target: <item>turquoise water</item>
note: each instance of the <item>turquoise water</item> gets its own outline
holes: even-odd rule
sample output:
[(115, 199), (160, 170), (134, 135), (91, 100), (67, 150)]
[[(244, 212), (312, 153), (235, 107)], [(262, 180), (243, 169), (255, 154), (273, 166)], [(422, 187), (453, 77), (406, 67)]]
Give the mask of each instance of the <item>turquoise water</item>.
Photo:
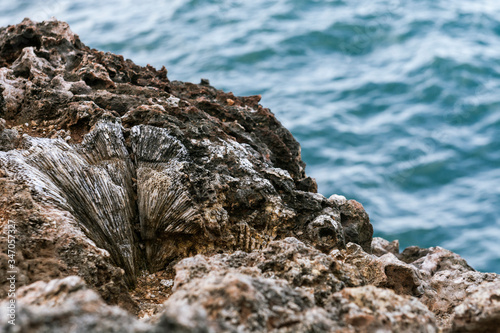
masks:
[(492, 0), (460, 1), (430, 0), (376, 0), (324, 1), (302, 0), (264, 1), (209, 0), (163, 1), (44, 1), (0, 0), (0, 25), (15, 24), (27, 16), (37, 20), (55, 17), (68, 22), (84, 43), (95, 48), (121, 54), (142, 65), (167, 66), (170, 79), (197, 82), (203, 77), (216, 87), (239, 95), (262, 94), (262, 105), (270, 108), (301, 143), (308, 174), (317, 179), (320, 192), (327, 196), (338, 193), (360, 201), (369, 213), (377, 235), (389, 239), (399, 239), (402, 247), (417, 245), (423, 247), (439, 245), (459, 253), (477, 270), (500, 272), (500, 2)]

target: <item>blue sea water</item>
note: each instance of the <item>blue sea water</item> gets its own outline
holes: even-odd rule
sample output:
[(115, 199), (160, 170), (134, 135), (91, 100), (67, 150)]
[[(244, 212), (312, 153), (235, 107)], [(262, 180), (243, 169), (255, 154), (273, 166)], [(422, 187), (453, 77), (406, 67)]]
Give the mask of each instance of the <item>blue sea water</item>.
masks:
[(277, 1), (211, 0), (136, 1), (60, 0), (35, 1), (19, 0), (0, 0), (0, 25), (17, 24), (25, 17), (40, 20), (54, 17), (67, 21), (85, 44), (98, 49), (121, 54), (141, 65), (167, 66), (170, 80), (199, 82), (200, 78), (208, 78), (215, 87), (241, 95), (262, 94), (262, 105), (271, 109), (302, 145), (302, 155), (307, 164), (307, 173), (318, 180), (319, 192), (327, 196), (336, 193), (361, 201), (371, 218), (376, 234), (390, 240), (399, 239), (402, 247), (413, 245), (424, 247), (439, 245), (458, 253), (478, 270), (500, 272), (500, 1), (492, 0), (323, 0), (281, 0)]

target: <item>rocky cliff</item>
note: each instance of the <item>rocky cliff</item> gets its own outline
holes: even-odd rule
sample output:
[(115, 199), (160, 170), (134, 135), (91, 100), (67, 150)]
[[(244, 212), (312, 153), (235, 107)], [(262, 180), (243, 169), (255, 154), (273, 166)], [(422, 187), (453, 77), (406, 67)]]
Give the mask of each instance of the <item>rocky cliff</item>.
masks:
[[(327, 198), (317, 193), (315, 181), (306, 176), (298, 144), (271, 112), (259, 104), (260, 96), (240, 97), (213, 88), (205, 79), (199, 84), (169, 81), (166, 68), (140, 67), (120, 56), (87, 48), (64, 22), (52, 21), (36, 23), (26, 19), (20, 24), (0, 29), (0, 231), (0, 265), (1, 329), (6, 332), (370, 332), (378, 330), (404, 332), (497, 332), (500, 319), (500, 278), (495, 274), (475, 272), (460, 256), (438, 247), (426, 249), (412, 247), (400, 252), (398, 243), (372, 237), (373, 229), (360, 203), (337, 195)], [(15, 326), (8, 322), (12, 272), (15, 276)]]

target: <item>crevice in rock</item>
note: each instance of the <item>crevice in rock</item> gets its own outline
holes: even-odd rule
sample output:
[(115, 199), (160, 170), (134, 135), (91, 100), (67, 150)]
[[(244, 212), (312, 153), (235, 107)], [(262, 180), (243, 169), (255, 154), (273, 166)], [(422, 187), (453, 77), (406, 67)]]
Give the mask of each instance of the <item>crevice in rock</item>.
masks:
[(13, 38), (6, 43), (4, 45), (0, 50), (0, 67), (7, 67), (11, 64), (18, 58), (22, 51), (26, 47), (34, 47), (38, 50), (42, 45), (41, 41), (40, 36), (36, 35), (33, 28), (26, 28), (25, 33), (21, 35), (16, 36), (16, 38)]
[(105, 89), (109, 87), (109, 82), (100, 78), (97, 77), (91, 74), (87, 74), (83, 76), (83, 78), (84, 82), (89, 86), (95, 89)]
[(71, 125), (68, 127), (70, 131), (72, 140), (78, 143), (82, 142), (84, 135), (90, 131), (89, 120), (90, 119), (79, 119), (75, 124)]

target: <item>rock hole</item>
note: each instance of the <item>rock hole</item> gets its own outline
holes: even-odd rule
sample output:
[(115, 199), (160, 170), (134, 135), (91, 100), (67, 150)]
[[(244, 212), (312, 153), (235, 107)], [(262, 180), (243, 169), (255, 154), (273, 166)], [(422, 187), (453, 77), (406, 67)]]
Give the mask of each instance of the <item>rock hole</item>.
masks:
[(92, 74), (88, 74), (83, 76), (83, 79), (86, 84), (91, 87), (98, 90), (101, 89), (105, 89), (109, 87), (109, 82), (105, 80), (101, 79), (97, 77)]
[(334, 229), (330, 228), (321, 228), (319, 231), (319, 236), (322, 238), (327, 237), (331, 237), (336, 236), (336, 233)]

